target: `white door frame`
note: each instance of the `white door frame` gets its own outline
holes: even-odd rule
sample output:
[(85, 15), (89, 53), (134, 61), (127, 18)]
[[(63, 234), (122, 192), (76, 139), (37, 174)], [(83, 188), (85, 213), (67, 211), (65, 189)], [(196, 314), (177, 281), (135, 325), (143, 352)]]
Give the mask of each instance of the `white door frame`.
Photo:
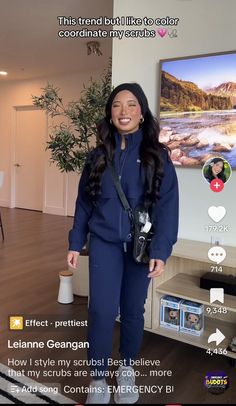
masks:
[[(11, 164), (10, 173), (10, 208), (15, 208), (16, 198), (15, 189), (16, 191), (16, 183), (15, 168), (14, 163), (15, 165), (16, 149), (16, 134), (17, 128), (16, 124), (17, 118), (17, 111), (21, 109), (24, 110), (28, 111), (33, 110), (41, 110), (41, 109), (33, 105), (18, 105), (12, 107), (11, 121), (12, 123), (11, 146), (11, 153), (10, 166)], [(45, 188), (46, 180), (45, 182), (46, 174), (46, 155), (45, 153), (43, 180), (43, 211), (44, 213), (45, 205)], [(45, 133), (45, 145), (48, 138), (48, 117), (45, 113), (46, 125), (47, 129)]]

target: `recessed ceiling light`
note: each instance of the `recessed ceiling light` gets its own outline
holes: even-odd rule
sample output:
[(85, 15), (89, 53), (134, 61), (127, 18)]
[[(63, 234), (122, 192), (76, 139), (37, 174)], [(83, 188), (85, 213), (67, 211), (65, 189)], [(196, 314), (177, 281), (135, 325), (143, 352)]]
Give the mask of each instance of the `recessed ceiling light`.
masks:
[(6, 76), (8, 73), (5, 71), (0, 71), (0, 75)]

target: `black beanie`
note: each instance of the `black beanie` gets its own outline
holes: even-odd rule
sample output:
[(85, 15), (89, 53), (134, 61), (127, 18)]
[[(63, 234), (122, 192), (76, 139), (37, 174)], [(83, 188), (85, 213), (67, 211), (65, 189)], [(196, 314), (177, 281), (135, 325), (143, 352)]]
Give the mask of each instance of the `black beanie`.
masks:
[(111, 116), (111, 109), (112, 103), (115, 97), (120, 91), (127, 90), (131, 92), (137, 99), (141, 107), (141, 111), (143, 116), (145, 116), (146, 112), (149, 110), (148, 101), (140, 85), (136, 83), (125, 83), (118, 85), (111, 93), (107, 102), (106, 107), (106, 115), (109, 119)]

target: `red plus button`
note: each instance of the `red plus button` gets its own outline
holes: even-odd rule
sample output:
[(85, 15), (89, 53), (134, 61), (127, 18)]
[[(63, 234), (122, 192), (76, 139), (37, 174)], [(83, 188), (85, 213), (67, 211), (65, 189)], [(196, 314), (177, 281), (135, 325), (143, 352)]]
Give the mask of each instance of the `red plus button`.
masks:
[(210, 184), (210, 187), (213, 192), (221, 192), (223, 190), (224, 186), (224, 182), (220, 179), (213, 179)]

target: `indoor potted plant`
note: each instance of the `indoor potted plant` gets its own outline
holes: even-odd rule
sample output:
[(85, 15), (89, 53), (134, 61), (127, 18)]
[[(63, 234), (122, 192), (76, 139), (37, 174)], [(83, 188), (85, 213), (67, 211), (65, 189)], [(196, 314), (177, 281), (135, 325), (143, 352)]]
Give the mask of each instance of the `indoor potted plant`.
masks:
[[(104, 116), (105, 104), (111, 92), (111, 59), (108, 66), (99, 80), (90, 79), (88, 86), (84, 86), (79, 100), (64, 104), (59, 89), (49, 83), (43, 88), (40, 96), (32, 96), (34, 105), (47, 112), (50, 118), (57, 117), (58, 124), (52, 126), (52, 131), (49, 137), (46, 148), (51, 153), (50, 158), (52, 162), (54, 162), (61, 172), (74, 172), (81, 173), (87, 156), (96, 144), (96, 127), (98, 122)], [(86, 246), (80, 253), (78, 270), (74, 271), (73, 282), (73, 290), (75, 294), (88, 296), (88, 252)]]

